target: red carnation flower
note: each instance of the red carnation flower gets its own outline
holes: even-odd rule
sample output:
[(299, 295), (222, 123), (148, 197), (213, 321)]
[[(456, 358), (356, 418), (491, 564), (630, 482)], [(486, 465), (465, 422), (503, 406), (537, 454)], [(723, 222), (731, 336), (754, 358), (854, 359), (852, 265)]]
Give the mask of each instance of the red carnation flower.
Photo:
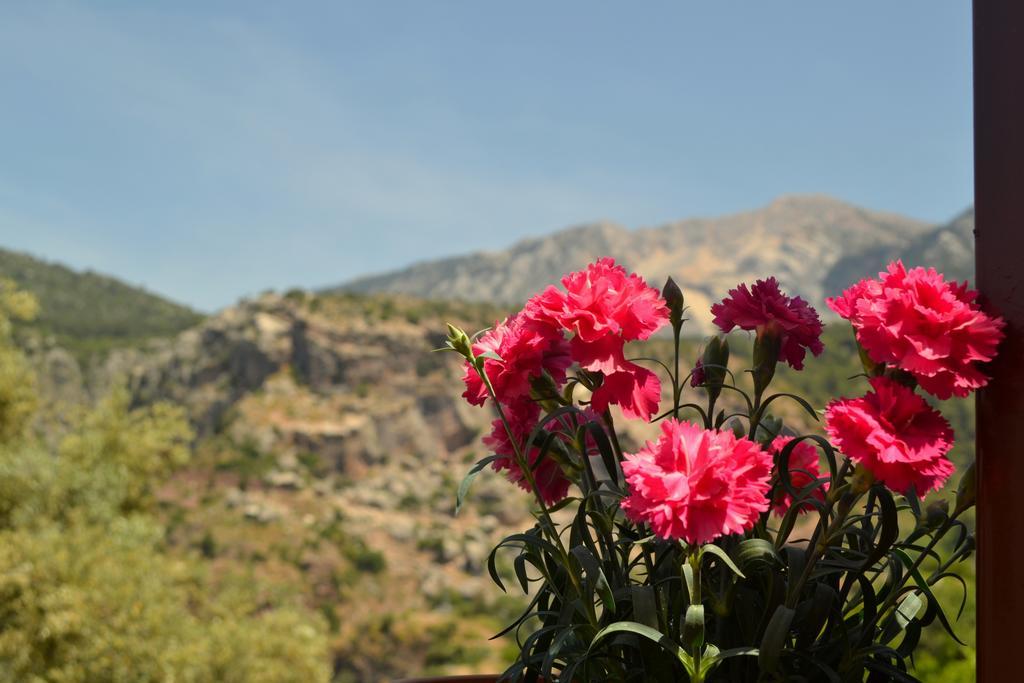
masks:
[(853, 324), (858, 341), (874, 362), (891, 364), (913, 375), (923, 389), (941, 399), (946, 399), (953, 395), (964, 397), (989, 381), (977, 364), (992, 360), (1003, 335), (1004, 320), (983, 313), (975, 301), (978, 292), (968, 289), (967, 283), (946, 282), (943, 276), (933, 269), (915, 268), (908, 271), (899, 260), (889, 265), (887, 271), (879, 274), (879, 280), (866, 279), (849, 288), (842, 296), (826, 300), (830, 308)]
[[(566, 379), (566, 370), (571, 364), (568, 344), (565, 340), (561, 329), (551, 324), (528, 317), (521, 313), (512, 316), (494, 326), (473, 345), (473, 353), (478, 356), (488, 352), (495, 354), (498, 358), (487, 358), (484, 362), (484, 370), (492, 385), (497, 398), (505, 404), (530, 396), (530, 380), (546, 371), (558, 385)], [(477, 371), (467, 361), (463, 378), (467, 388), (462, 396), (473, 405), (483, 405), (488, 397), (487, 389)]]
[(622, 467), (632, 493), (621, 503), (626, 516), (635, 522), (649, 524), (656, 535), (665, 538), (682, 539), (691, 544), (704, 544), (726, 534), (739, 533), (752, 528), (760, 513), (769, 508), (768, 495), (773, 456), (750, 440), (736, 437), (731, 431), (706, 430), (693, 424), (670, 419), (661, 424), (661, 435), (657, 441), (649, 442), (636, 454), (626, 454)]
[[(791, 451), (788, 461), (789, 481), (795, 490), (800, 491), (814, 482), (821, 477), (820, 464), (817, 448), (811, 443), (805, 440), (797, 443)], [(789, 509), (793, 502), (793, 497), (780, 482), (775, 492), (772, 502), (773, 511), (780, 516), (784, 516)], [(786, 446), (792, 441), (794, 437), (784, 436), (778, 436), (770, 443), (770, 450), (776, 458)], [(825, 484), (812, 491), (811, 496), (820, 500), (824, 500), (824, 493), (829, 487)], [(812, 504), (806, 502), (800, 505), (799, 512), (803, 513), (815, 509)]]
[[(532, 443), (526, 455), (542, 499), (549, 505), (559, 502), (566, 497), (570, 483), (559, 463), (556, 454), (549, 451), (539, 463), (540, 449)], [(505, 471), (509, 480), (532, 494), (532, 490), (515, 456), (515, 450), (504, 424), (499, 418), (492, 422), (492, 432), (482, 440), (499, 458), (491, 463), (494, 471)], [(526, 441), (538, 423), (540, 409), (537, 404), (527, 401), (520, 401), (512, 405), (504, 406), (504, 412), (520, 448), (524, 447)], [(556, 431), (563, 425), (554, 420), (548, 423), (547, 428)], [(578, 417), (571, 416), (564, 419), (578, 420)]]
[(751, 287), (743, 284), (729, 291), (729, 296), (711, 308), (715, 323), (725, 334), (736, 328), (747, 330), (772, 327), (781, 335), (779, 357), (795, 369), (802, 369), (807, 349), (817, 357), (824, 349), (821, 341), (822, 323), (815, 309), (799, 297), (790, 297), (780, 291), (777, 280), (773, 277), (758, 281)]
[(610, 258), (603, 258), (584, 269), (561, 278), (565, 291), (552, 286), (530, 300), (525, 309), (526, 315), (536, 320), (557, 325), (573, 334), (571, 346), (572, 356), (585, 370), (604, 373), (602, 385), (596, 389), (592, 401), (595, 410), (602, 411), (610, 404), (619, 405), (627, 417), (636, 417), (648, 420), (656, 412), (661, 392), (660, 382), (654, 373), (626, 360), (623, 349), (626, 342), (645, 339), (668, 322), (669, 313), (664, 301), (657, 290), (647, 285), (639, 275), (629, 273)]
[(909, 388), (885, 377), (875, 377), (870, 380), (873, 390), (861, 398), (834, 400), (826, 408), (826, 428), (835, 446), (853, 460), (868, 469), (876, 478), (897, 493), (906, 493), (912, 485), (919, 496), (940, 487), (955, 469), (945, 456), (953, 444), (953, 432), (948, 422), (919, 395)]

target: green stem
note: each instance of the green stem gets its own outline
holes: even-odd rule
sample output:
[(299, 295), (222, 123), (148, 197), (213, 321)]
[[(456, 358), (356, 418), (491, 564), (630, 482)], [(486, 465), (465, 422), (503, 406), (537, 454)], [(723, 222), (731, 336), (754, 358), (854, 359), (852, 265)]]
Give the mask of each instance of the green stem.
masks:
[[(701, 575), (702, 553), (702, 548), (698, 545), (690, 554), (688, 559), (692, 570), (693, 578), (692, 584), (690, 587), (690, 605), (698, 605), (702, 604)], [(697, 644), (692, 647), (691, 656), (693, 660), (694, 674), (691, 678), (691, 683), (702, 683), (703, 679), (701, 672), (701, 661), (703, 644)]]
[(680, 336), (681, 326), (673, 326), (674, 346), (674, 374), (672, 378), (673, 384), (673, 396), (674, 400), (673, 411), (673, 418), (678, 419), (681, 402), (681, 396), (683, 388), (680, 379)]
[[(827, 506), (814, 530), (808, 546), (810, 552), (801, 575), (795, 583), (790, 586), (785, 604), (789, 609), (794, 609), (799, 601), (800, 594), (812, 574), (817, 563), (831, 544), (833, 534), (841, 528), (857, 500), (861, 497), (862, 493), (844, 493), (839, 499), (839, 506), (835, 519), (829, 520), (835, 507), (836, 498), (832, 496), (827, 496)], [(848, 462), (846, 461), (836, 480), (842, 481)]]
[[(569, 567), (569, 557), (564, 545), (551, 517), (532, 471), (515, 434), (496, 395), (492, 385), (483, 367), (483, 363), (478, 363), (476, 369), (482, 380), (496, 408), (499, 417), (506, 431), (513, 449), (516, 460), (528, 484), (536, 499), (545, 523), (547, 534), (559, 550), (564, 566)], [(583, 596), (582, 586), (575, 572), (569, 571), (567, 573), (578, 595)], [(589, 612), (592, 623), (596, 628), (596, 615), (591, 604)]]
[[(608, 428), (609, 438), (615, 454), (617, 462), (621, 463), (624, 458), (622, 449), (615, 430), (613, 418), (610, 409), (606, 408), (603, 414), (603, 418)], [(609, 474), (614, 476), (614, 472)]]
[(755, 392), (753, 406), (749, 418), (750, 425), (749, 426), (748, 438), (752, 440), (756, 441), (756, 432), (761, 419), (762, 406), (761, 403), (763, 390)]

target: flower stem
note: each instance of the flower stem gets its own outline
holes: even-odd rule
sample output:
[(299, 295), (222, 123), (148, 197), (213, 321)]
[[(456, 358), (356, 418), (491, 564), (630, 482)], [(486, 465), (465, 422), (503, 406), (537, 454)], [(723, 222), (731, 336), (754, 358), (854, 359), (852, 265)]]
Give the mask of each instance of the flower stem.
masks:
[[(545, 530), (558, 549), (565, 566), (569, 568), (569, 557), (564, 545), (551, 517), (532, 471), (531, 467), (499, 401), (481, 362), (478, 362), (476, 368), (496, 408), (499, 417), (506, 431), (513, 449), (516, 460), (525, 478), (537, 501), (541, 514), (544, 519)], [(566, 571), (577, 593), (582, 596), (583, 592), (576, 572)], [(596, 617), (591, 604), (590, 614), (591, 624), (596, 626)]]

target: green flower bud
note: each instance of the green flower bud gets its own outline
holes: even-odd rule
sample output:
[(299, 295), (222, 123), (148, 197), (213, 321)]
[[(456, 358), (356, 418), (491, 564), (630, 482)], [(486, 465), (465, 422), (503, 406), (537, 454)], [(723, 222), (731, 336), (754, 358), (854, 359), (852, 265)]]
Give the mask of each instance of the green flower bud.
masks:
[(949, 508), (949, 502), (945, 499), (931, 502), (925, 509), (919, 521), (919, 525), (927, 529), (932, 530), (937, 529), (945, 523), (948, 518)]
[(682, 315), (685, 308), (685, 303), (683, 294), (681, 290), (672, 278), (668, 277), (662, 291), (662, 296), (665, 301), (670, 313), (670, 320), (674, 330), (678, 330), (682, 324)]
[(704, 383), (709, 396), (713, 400), (717, 399), (720, 394), (727, 375), (727, 370), (730, 354), (728, 341), (724, 336), (716, 335), (709, 340), (705, 348), (702, 360), (702, 369), (704, 376)]
[(974, 506), (976, 502), (976, 463), (972, 462), (964, 472), (959, 483), (956, 495), (955, 516)]
[(781, 433), (783, 425), (783, 420), (767, 413), (763, 416), (758, 424), (755, 436), (755, 440), (763, 446), (767, 446), (772, 440)]
[(451, 324), (447, 324), (448, 334), (447, 343), (450, 348), (458, 353), (472, 363), (474, 360), (471, 341), (465, 332)]
[(758, 328), (753, 350), (753, 367), (752, 371), (754, 383), (755, 393), (762, 394), (770, 383), (774, 375), (781, 349), (781, 332), (773, 322)]

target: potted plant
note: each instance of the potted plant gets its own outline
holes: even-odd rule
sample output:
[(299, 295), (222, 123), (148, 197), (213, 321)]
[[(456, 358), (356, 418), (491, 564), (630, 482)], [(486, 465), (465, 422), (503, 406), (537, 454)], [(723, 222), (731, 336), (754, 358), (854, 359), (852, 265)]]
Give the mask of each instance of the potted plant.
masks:
[[(952, 504), (938, 492), (955, 470), (946, 456), (955, 438), (947, 421), (927, 399), (964, 398), (988, 380), (979, 365), (994, 358), (1003, 322), (979, 309), (973, 292), (933, 271), (893, 263), (876, 279), (865, 279), (826, 303), (852, 325), (864, 370), (852, 383), (853, 398), (836, 397), (821, 410), (795, 394), (772, 389), (780, 362), (799, 370), (823, 349), (820, 316), (804, 300), (784, 294), (774, 277), (738, 286), (710, 310), (721, 333), (708, 340), (695, 367), (684, 367), (680, 356), (685, 298), (671, 277), (659, 292), (610, 259), (601, 259), (531, 298), (522, 310), (474, 338), (450, 325), (446, 348), (465, 358), (465, 399), (496, 411), (491, 432), (482, 440), (493, 453), (475, 464), (458, 490), (458, 510), (473, 478), (490, 465), (532, 496), (536, 524), (499, 542), (487, 563), (493, 581), (507, 589), (497, 558), (503, 558), (530, 605), (501, 633), (515, 633), (521, 649), (501, 680), (592, 681), (915, 681), (907, 667), (923, 628), (936, 621), (954, 638), (953, 619), (934, 596), (936, 583), (960, 582), (955, 567), (974, 551), (973, 535), (961, 517), (974, 504), (973, 466), (965, 471)], [(671, 328), (674, 352), (670, 358), (627, 358), (627, 343), (648, 339), (665, 326)], [(614, 419), (657, 422), (657, 435), (641, 447), (624, 453)], [(730, 368), (729, 334), (737, 329), (753, 334), (752, 360), (742, 374)], [(777, 412), (788, 401), (823, 428), (804, 433)], [(702, 393), (698, 401), (683, 401), (686, 384)]]

